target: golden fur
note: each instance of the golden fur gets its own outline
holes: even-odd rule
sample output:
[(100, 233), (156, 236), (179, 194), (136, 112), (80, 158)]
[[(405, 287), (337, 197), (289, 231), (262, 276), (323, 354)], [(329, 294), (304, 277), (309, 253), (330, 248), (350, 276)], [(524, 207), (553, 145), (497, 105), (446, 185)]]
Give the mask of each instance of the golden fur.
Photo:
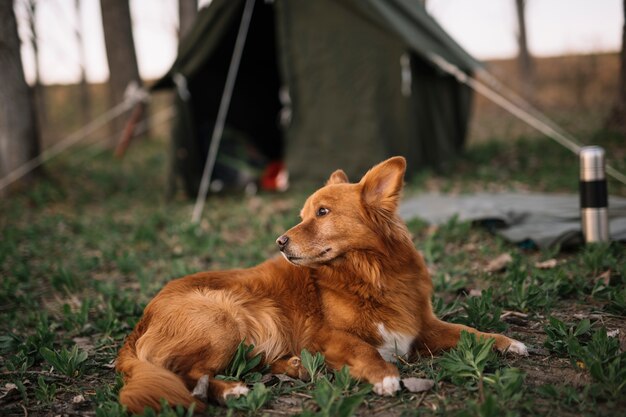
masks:
[(226, 368), (238, 344), (243, 340), (255, 346), (255, 353), (263, 353), (265, 363), (272, 366), (272, 372), (284, 372), (296, 377), (305, 377), (297, 356), (303, 348), (324, 354), (328, 365), (336, 370), (347, 364), (354, 377), (374, 384), (374, 392), (383, 395), (393, 395), (400, 388), (398, 369), (380, 356), (392, 346), (405, 346), (409, 352), (395, 352), (410, 355), (418, 351), (433, 352), (455, 346), (462, 329), (496, 339), (496, 348), (525, 355), (526, 349), (523, 344), (501, 335), (481, 333), (468, 327), (441, 321), (434, 316), (431, 305), (432, 284), (423, 260), (415, 248), (406, 227), (396, 213), (403, 182), (405, 159), (396, 156), (372, 168), (359, 183), (351, 184), (340, 169), (332, 174), (326, 185), (307, 199), (301, 212), (302, 221), (277, 240), (283, 256), (271, 259), (253, 268), (219, 272), (202, 272), (172, 281), (165, 286), (148, 305), (141, 320), (127, 339), (118, 356), (117, 369), (124, 374), (125, 382), (119, 400), (133, 412), (141, 412), (145, 406), (159, 408), (159, 399), (164, 398), (171, 404), (189, 405), (195, 402), (197, 411), (204, 408), (204, 400), (223, 402), (228, 395), (243, 395), (248, 391), (242, 383), (214, 380), (214, 376)]

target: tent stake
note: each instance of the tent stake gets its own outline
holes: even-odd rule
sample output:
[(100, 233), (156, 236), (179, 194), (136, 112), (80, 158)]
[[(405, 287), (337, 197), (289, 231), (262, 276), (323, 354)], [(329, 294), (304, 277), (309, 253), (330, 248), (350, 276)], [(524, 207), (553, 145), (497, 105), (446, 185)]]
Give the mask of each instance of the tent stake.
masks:
[(246, 0), (239, 29), (224, 88), (215, 125), (212, 133), (210, 146), (205, 163), (202, 177), (191, 219), (192, 223), (197, 224), (201, 218), (215, 164), (216, 159), (224, 128), (240, 63), (254, 6), (255, 0)]

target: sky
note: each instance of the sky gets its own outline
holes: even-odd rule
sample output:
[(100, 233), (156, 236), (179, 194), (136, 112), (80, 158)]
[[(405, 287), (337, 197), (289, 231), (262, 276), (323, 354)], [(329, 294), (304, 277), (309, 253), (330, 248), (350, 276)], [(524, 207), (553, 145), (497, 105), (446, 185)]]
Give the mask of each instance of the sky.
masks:
[[(617, 51), (621, 45), (623, 19), (622, 0), (527, 0), (527, 29), (530, 52), (537, 56), (551, 56), (564, 54)], [(75, 33), (81, 26), (85, 44), (87, 79), (91, 82), (107, 81), (108, 71), (102, 31), (99, 0), (81, 0), (81, 14), (76, 13), (75, 0), (37, 0), (37, 25), (43, 83), (76, 83), (80, 73), (80, 59)], [(427, 9), (451, 36), (471, 54), (482, 60), (513, 57), (517, 52), (516, 39), (517, 29), (514, 0), (427, 0)], [(177, 44), (177, 0), (130, 0), (134, 37), (140, 73), (144, 79), (156, 79), (167, 71), (175, 59)], [(34, 57), (29, 43), (30, 33), (26, 19), (24, 0), (15, 0), (20, 37), (22, 41), (22, 59), (27, 80), (31, 83), (34, 78)], [(201, 5), (210, 0), (200, 0)]]

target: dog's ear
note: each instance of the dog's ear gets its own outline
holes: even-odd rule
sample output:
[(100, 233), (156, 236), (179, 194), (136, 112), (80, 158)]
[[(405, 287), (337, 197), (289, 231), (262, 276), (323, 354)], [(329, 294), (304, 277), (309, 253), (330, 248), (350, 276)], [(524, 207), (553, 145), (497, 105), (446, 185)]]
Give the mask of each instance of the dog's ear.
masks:
[(349, 183), (349, 180), (347, 176), (343, 170), (339, 169), (335, 171), (331, 174), (331, 175), (326, 183), (326, 185), (336, 184)]
[(403, 186), (403, 179), (406, 168), (406, 162), (405, 158), (397, 156), (389, 159), (375, 166), (366, 173), (359, 183), (362, 185), (362, 197), (365, 203), (370, 206), (379, 207), (387, 211), (392, 212), (396, 210), (401, 190)]

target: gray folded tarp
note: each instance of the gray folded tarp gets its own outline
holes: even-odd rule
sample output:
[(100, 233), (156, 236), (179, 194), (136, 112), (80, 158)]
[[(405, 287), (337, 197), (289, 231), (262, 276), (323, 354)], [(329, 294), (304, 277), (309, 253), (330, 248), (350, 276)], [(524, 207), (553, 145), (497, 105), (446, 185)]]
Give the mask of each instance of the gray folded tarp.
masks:
[[(459, 221), (486, 222), (491, 225), (497, 225), (495, 231), (509, 241), (516, 243), (526, 243), (531, 242), (541, 248), (545, 248), (556, 245), (563, 247), (580, 244), (582, 240), (579, 199), (578, 195), (505, 193), (486, 193), (451, 195), (432, 193), (424, 193), (412, 198), (408, 198), (400, 205), (400, 215), (405, 220), (419, 218), (433, 224), (444, 224), (456, 215)], [(610, 233), (612, 240), (626, 241), (626, 198), (609, 196), (609, 207)]]

